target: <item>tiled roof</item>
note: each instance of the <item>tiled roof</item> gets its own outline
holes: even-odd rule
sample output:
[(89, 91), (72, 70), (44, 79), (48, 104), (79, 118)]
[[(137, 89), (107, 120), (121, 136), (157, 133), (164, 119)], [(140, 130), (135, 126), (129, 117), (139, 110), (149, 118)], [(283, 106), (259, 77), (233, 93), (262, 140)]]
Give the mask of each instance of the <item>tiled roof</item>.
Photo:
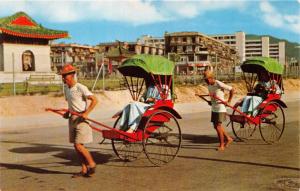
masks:
[(19, 12), (11, 16), (0, 18), (0, 33), (2, 33), (14, 36), (21, 37), (30, 38), (53, 39), (65, 38), (69, 37), (69, 35), (67, 31), (54, 30), (46, 28), (36, 22), (24, 12)]
[(122, 46), (121, 48), (119, 47), (115, 48), (111, 48), (106, 54), (106, 57), (112, 59), (119, 59), (126, 58), (130, 57), (134, 55), (134, 52), (131, 52), (126, 49), (125, 50)]

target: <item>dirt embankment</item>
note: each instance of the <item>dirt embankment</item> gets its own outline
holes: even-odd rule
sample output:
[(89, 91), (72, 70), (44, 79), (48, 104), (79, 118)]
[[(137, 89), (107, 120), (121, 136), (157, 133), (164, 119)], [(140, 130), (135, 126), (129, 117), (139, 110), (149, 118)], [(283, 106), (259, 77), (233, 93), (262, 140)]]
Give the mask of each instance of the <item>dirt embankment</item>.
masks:
[[(182, 103), (187, 102), (194, 102), (199, 101), (199, 98), (194, 94), (208, 94), (207, 86), (199, 85), (197, 86), (190, 86), (180, 87), (176, 87), (175, 90), (177, 97), (176, 102)], [(229, 83), (228, 85), (232, 86), (235, 90), (235, 95), (237, 95), (241, 96), (246, 94), (246, 88), (244, 84), (245, 83), (240, 82), (238, 83)]]
[[(0, 98), (0, 116), (4, 117), (13, 116), (19, 116), (41, 114), (45, 112), (45, 108), (49, 107), (54, 108), (66, 108), (67, 104), (62, 95), (57, 95), (52, 94), (48, 95), (22, 96), (16, 96), (6, 97)], [(106, 91), (105, 93), (101, 93), (97, 94), (99, 102), (99, 109), (110, 109), (114, 108), (118, 109), (130, 101), (131, 101), (131, 97), (129, 92), (126, 90), (121, 91)], [(175, 92), (177, 96), (176, 103), (197, 102), (201, 100), (195, 96), (195, 93), (202, 94), (207, 94), (207, 86), (197, 85), (199, 86), (183, 86), (175, 88)], [(294, 79), (284, 80), (285, 93), (287, 94), (290, 92), (300, 91), (300, 80)], [(240, 82), (236, 83), (228, 84), (234, 87), (237, 96), (242, 96), (246, 94), (246, 88), (244, 82)]]
[[(197, 86), (192, 86), (176, 87), (175, 90), (177, 96), (177, 100), (176, 101), (180, 103), (189, 102), (194, 102), (199, 101), (199, 98), (195, 96), (195, 93), (200, 94), (206, 94), (208, 93), (207, 86), (199, 85)], [(286, 93), (293, 91), (300, 91), (300, 80), (298, 79), (289, 79), (284, 81), (284, 89), (285, 93)], [(235, 83), (228, 83), (228, 85), (232, 86), (235, 90), (235, 96), (244, 96), (247, 92), (246, 85), (245, 87), (245, 82), (237, 82)]]

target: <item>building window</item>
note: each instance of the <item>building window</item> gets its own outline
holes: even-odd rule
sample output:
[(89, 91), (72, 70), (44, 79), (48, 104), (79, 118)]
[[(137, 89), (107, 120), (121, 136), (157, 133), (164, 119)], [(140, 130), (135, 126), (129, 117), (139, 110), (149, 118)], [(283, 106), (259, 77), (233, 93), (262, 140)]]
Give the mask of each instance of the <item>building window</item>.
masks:
[(177, 49), (177, 53), (182, 53), (183, 51), (183, 47), (182, 46), (178, 46)]
[(188, 60), (188, 58), (184, 56), (182, 57), (180, 57), (180, 61), (183, 62), (187, 62)]
[(194, 60), (194, 56), (193, 55), (189, 55), (188, 57), (188, 61), (191, 62), (195, 61)]
[(191, 46), (187, 46), (187, 50), (186, 48), (187, 52), (193, 52), (193, 47)]
[(23, 71), (35, 71), (35, 61), (33, 53), (29, 50), (25, 50), (27, 51), (23, 52), (22, 57), (22, 67)]

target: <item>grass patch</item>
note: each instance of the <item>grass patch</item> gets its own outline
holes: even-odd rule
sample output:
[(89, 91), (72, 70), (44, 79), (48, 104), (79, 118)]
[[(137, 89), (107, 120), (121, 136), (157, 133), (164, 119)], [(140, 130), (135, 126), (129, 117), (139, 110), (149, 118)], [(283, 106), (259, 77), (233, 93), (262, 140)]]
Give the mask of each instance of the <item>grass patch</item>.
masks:
[[(105, 79), (104, 82), (104, 89), (107, 90), (117, 90), (121, 88), (120, 85), (120, 80), (122, 79)], [(78, 82), (80, 82), (82, 84), (87, 86), (89, 90), (92, 90), (95, 80), (79, 79)], [(101, 79), (102, 80), (98, 80), (95, 86), (94, 90), (103, 90), (103, 80)]]
[[(44, 86), (36, 85), (30, 85), (28, 89), (26, 89), (26, 84), (24, 83), (16, 83), (15, 85), (16, 95), (35, 95), (37, 94), (46, 95), (53, 92), (61, 94), (63, 89), (61, 85), (48, 85)], [(0, 97), (14, 95), (14, 88), (13, 83), (4, 83), (0, 84)], [(105, 81), (104, 86), (105, 90), (118, 90), (123, 87), (120, 86), (120, 81), (121, 79), (116, 78), (114, 79), (105, 79)], [(95, 80), (87, 79), (79, 79), (78, 82), (83, 83), (81, 84), (85, 85), (91, 90), (94, 84)], [(103, 88), (103, 83), (102, 79), (98, 80), (96, 84), (94, 89), (95, 91), (104, 89)]]
[[(54, 85), (40, 86), (30, 85), (27, 91), (25, 83), (16, 83), (16, 95), (33, 95), (40, 94), (44, 95), (53, 93), (58, 96), (62, 95), (62, 85)], [(203, 76), (199, 75), (193, 76), (175, 76), (174, 81), (176, 87), (189, 87), (198, 86), (199, 84), (206, 85), (203, 80)], [(104, 80), (104, 90), (117, 90), (124, 89), (120, 82), (121, 82), (122, 78), (109, 78)], [(2, 83), (0, 86), (0, 97), (6, 96), (10, 96), (14, 94), (13, 89), (13, 83)], [(96, 79), (79, 79), (78, 81), (89, 88), (91, 91), (93, 86)], [(94, 91), (99, 91), (103, 90), (103, 83), (102, 79), (97, 81), (95, 86)], [(223, 80), (227, 83), (238, 82), (243, 81), (240, 76), (236, 76), (235, 82), (233, 79), (229, 80)], [(222, 80), (224, 79), (219, 79)]]
[[(16, 83), (15, 86), (16, 95), (25, 95), (30, 94), (28, 95), (40, 94), (44, 95), (49, 93), (50, 92), (58, 92), (62, 91), (62, 86), (60, 85), (56, 85), (38, 86), (29, 86), (29, 88), (27, 91), (25, 83)], [(9, 96), (14, 95), (14, 87), (13, 83), (3, 83), (1, 84), (0, 85), (0, 95), (1, 97), (5, 96)]]

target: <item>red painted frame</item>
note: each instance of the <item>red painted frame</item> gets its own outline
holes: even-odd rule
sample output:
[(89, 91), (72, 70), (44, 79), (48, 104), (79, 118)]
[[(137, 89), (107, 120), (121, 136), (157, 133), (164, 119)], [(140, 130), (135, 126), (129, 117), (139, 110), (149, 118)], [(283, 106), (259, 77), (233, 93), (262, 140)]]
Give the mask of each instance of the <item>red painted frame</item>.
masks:
[[(227, 102), (221, 99), (215, 95), (214, 94), (210, 94), (207, 96), (210, 96), (216, 99), (222, 103), (223, 104), (237, 112), (242, 116), (248, 121), (252, 124), (259, 125), (261, 121), (261, 117), (262, 118), (267, 116), (267, 114), (262, 115), (258, 115), (254, 117), (253, 116), (249, 116), (238, 109), (234, 106), (229, 105)], [(275, 109), (274, 106), (270, 105), (269, 104), (267, 108), (265, 108), (267, 104), (271, 102), (272, 101), (280, 100), (281, 96), (282, 95), (278, 94), (272, 93), (273, 94), (268, 94), (266, 99), (258, 106), (258, 109), (266, 109), (273, 112), (274, 111), (276, 111), (277, 107)]]
[[(103, 138), (110, 139), (116, 139), (125, 140), (130, 142), (134, 142), (141, 141), (149, 135), (145, 134), (143, 136), (143, 132), (142, 128), (138, 128), (135, 133), (128, 133), (121, 130), (116, 129), (89, 118), (86, 118), (86, 120), (91, 122), (99, 126), (106, 128), (107, 129), (102, 129), (98, 128), (93, 125), (90, 124), (90, 127), (94, 130), (102, 133)], [(168, 100), (166, 99), (168, 94), (170, 90), (170, 88), (164, 93), (160, 90), (162, 90), (162, 85), (160, 76), (158, 76), (159, 85), (157, 82), (153, 75), (152, 75), (155, 85), (159, 91), (161, 96), (162, 100), (156, 100), (154, 104), (149, 108), (146, 111), (143, 115), (142, 118), (146, 118), (150, 116), (155, 112), (158, 110), (166, 110), (176, 114), (180, 117), (178, 113), (173, 109), (174, 105), (173, 100)], [(151, 122), (155, 123), (156, 122), (165, 122), (169, 121), (172, 116), (171, 115), (169, 116), (165, 114), (159, 114), (161, 115), (154, 116)], [(67, 109), (58, 109), (46, 108), (46, 111), (50, 111), (58, 114), (62, 116), (63, 116), (65, 112), (70, 112), (72, 115), (81, 116), (81, 115), (75, 112), (72, 112)], [(154, 125), (147, 129), (151, 132), (155, 131), (155, 130), (159, 127)], [(170, 79), (168, 83), (170, 87), (172, 81), (172, 77), (170, 77)], [(167, 82), (167, 77), (165, 77), (165, 85)]]

